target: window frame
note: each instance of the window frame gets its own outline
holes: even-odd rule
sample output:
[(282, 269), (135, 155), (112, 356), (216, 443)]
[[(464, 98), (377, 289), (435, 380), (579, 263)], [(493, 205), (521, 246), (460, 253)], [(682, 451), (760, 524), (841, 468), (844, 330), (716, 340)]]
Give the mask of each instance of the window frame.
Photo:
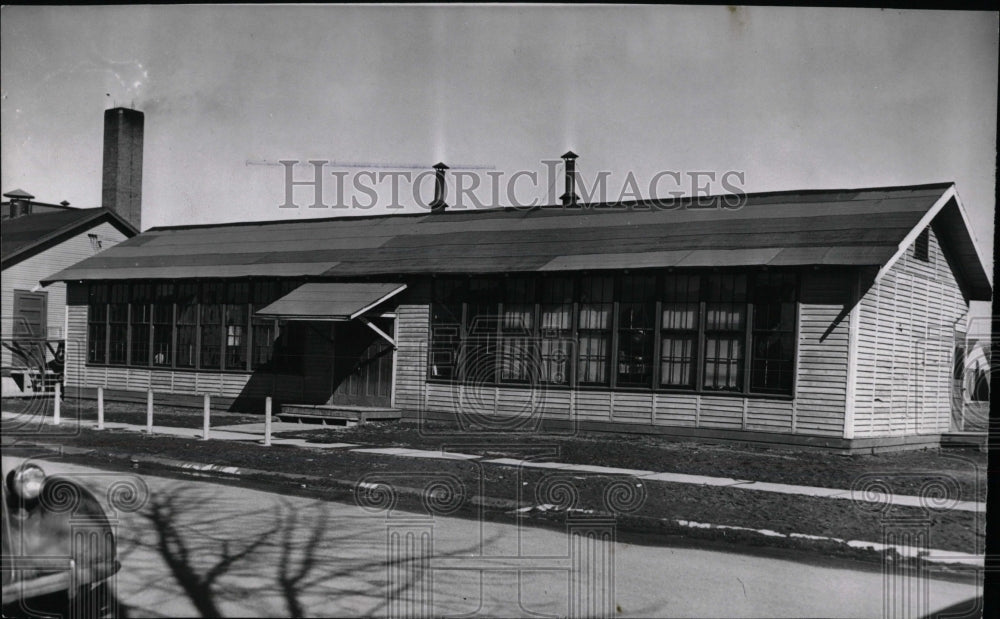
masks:
[[(614, 271), (584, 271), (557, 275), (571, 281), (572, 307), (570, 336), (573, 343), (567, 365), (568, 379), (563, 383), (528, 380), (532, 384), (539, 382), (548, 388), (593, 391), (668, 393), (791, 400), (795, 397), (798, 379), (796, 373), (799, 352), (802, 269), (792, 268), (772, 270), (789, 275), (794, 299), (794, 315), (791, 333), (792, 349), (788, 361), (792, 376), (790, 389), (766, 390), (752, 388), (752, 374), (754, 335), (753, 323), (755, 299), (753, 291), (757, 274), (771, 272), (767, 269), (718, 268), (714, 269), (639, 269)], [(655, 275), (655, 291), (652, 363), (651, 384), (618, 384), (620, 317), (622, 298), (622, 281), (627, 275)], [(707, 309), (713, 302), (708, 300), (708, 277), (719, 276), (744, 276), (746, 282), (742, 300), (728, 301), (742, 308), (743, 318), (741, 328), (728, 330), (743, 349), (736, 367), (738, 377), (734, 389), (728, 390), (705, 388), (706, 342), (713, 331), (707, 323)], [(663, 328), (663, 309), (667, 304), (664, 288), (666, 277), (693, 276), (698, 278), (697, 300), (683, 301), (696, 305), (695, 328), (681, 330), (693, 339), (693, 386), (663, 384), (662, 345), (665, 337), (678, 330)], [(608, 380), (602, 384), (581, 382), (581, 337), (592, 331), (581, 327), (586, 278), (612, 276), (613, 296), (609, 303), (611, 315), (607, 329), (602, 330), (608, 339), (609, 349), (606, 358)], [(457, 367), (451, 377), (434, 376), (431, 365), (434, 346), (434, 321), (436, 297), (432, 293), (428, 310), (429, 334), (426, 379), (429, 383), (450, 384), (463, 384), (461, 368)], [(535, 277), (536, 285), (532, 330), (535, 337), (540, 336), (545, 281), (556, 274), (512, 274), (508, 277)], [(465, 344), (469, 331), (470, 305), (483, 306), (484, 302), (471, 297), (466, 286), (461, 292), (461, 302), (455, 302), (462, 310), (460, 351)], [(493, 381), (477, 380), (478, 385), (517, 387), (524, 384), (500, 380), (499, 367)], [(497, 351), (502, 350), (502, 320), (497, 321)], [(491, 303), (497, 316), (503, 316), (503, 298)], [(483, 279), (483, 275), (456, 277), (466, 283), (474, 278)]]
[[(750, 336), (749, 328), (751, 323), (753, 310), (749, 292), (751, 276), (748, 272), (735, 271), (723, 273), (712, 273), (702, 280), (702, 297), (705, 309), (705, 317), (700, 335), (704, 343), (703, 355), (701, 361), (703, 372), (699, 387), (702, 392), (714, 394), (719, 393), (748, 393), (747, 381), (749, 352), (747, 346)], [(708, 345), (710, 336), (720, 342), (728, 340), (731, 344), (725, 365), (728, 378), (731, 368), (735, 367), (734, 385), (730, 388), (724, 387), (708, 388), (705, 382), (709, 364)], [(711, 305), (725, 306), (742, 309), (742, 325), (730, 326), (710, 326), (708, 322)], [(731, 278), (733, 285), (728, 298), (711, 299), (712, 288), (704, 284), (713, 278), (718, 278), (720, 282), (719, 292), (722, 293), (722, 282), (727, 278)], [(712, 357), (717, 372), (721, 365), (722, 356), (717, 354)], [(741, 355), (734, 360), (732, 344), (740, 346)], [(743, 299), (739, 299), (739, 288), (737, 283), (742, 277)]]
[[(496, 377), (498, 384), (513, 385), (526, 385), (531, 383), (531, 364), (537, 363), (538, 357), (537, 343), (539, 304), (537, 296), (537, 278), (525, 277), (512, 277), (504, 280), (502, 288), (505, 299), (499, 302), (497, 351), (498, 355)], [(526, 327), (508, 326), (507, 321), (511, 306), (531, 306), (527, 313), (530, 324)], [(520, 372), (515, 376), (504, 375), (508, 371), (512, 371), (508, 364), (507, 353), (517, 351), (520, 363)], [(510, 303), (506, 301), (513, 282), (520, 282), (525, 284), (522, 297)], [(522, 342), (527, 339), (526, 347)]]
[[(193, 279), (174, 281), (92, 281), (87, 283), (87, 316), (85, 365), (96, 367), (121, 367), (145, 370), (252, 374), (267, 367), (253, 364), (253, 354), (257, 348), (254, 342), (254, 326), (260, 324), (261, 319), (254, 319), (253, 312), (264, 305), (255, 302), (254, 292), (259, 282), (271, 285), (271, 291), (279, 297), (304, 281), (297, 278), (293, 280), (277, 279), (201, 280)], [(205, 368), (203, 362), (203, 308), (207, 305), (219, 305), (221, 313), (219, 348), (220, 367)], [(240, 326), (244, 360), (236, 367), (227, 367), (228, 331), (227, 311), (235, 307), (245, 320), (231, 326)], [(133, 358), (136, 330), (133, 321), (139, 305), (147, 307), (149, 321), (140, 324), (148, 327), (145, 362)], [(170, 330), (169, 363), (154, 363), (157, 328)], [(180, 333), (194, 330), (194, 358), (191, 366), (180, 363)], [(124, 333), (123, 345), (125, 350), (125, 360), (111, 362), (112, 328)], [(103, 357), (99, 360), (91, 357), (92, 336), (96, 326), (103, 330)], [(220, 303), (205, 304), (205, 283), (221, 285)], [(233, 304), (228, 292), (231, 285), (246, 287), (245, 294), (238, 294)], [(134, 298), (141, 286), (148, 286), (150, 295), (145, 301)], [(193, 320), (181, 323), (182, 307), (193, 312)], [(158, 312), (169, 307), (170, 323), (157, 319)], [(276, 338), (280, 332), (277, 319), (267, 319)], [(95, 320), (96, 306), (104, 307), (102, 320)], [(112, 306), (119, 306), (117, 310), (120, 320), (112, 321)], [(276, 342), (272, 341), (271, 362), (275, 359)], [(102, 290), (95, 302), (96, 289)], [(115, 290), (119, 291), (121, 299), (115, 296)]]
[[(109, 331), (108, 326), (109, 300), (110, 288), (108, 284), (103, 282), (88, 283), (87, 294), (88, 303), (87, 308), (87, 364), (94, 365), (106, 365), (108, 357), (108, 343)], [(99, 361), (92, 359), (93, 325), (102, 327), (101, 331), (102, 357)], [(96, 307), (102, 307), (103, 315), (100, 320), (95, 319), (94, 313)], [(101, 290), (100, 299), (94, 302), (95, 289)]]
[[(107, 319), (108, 317), (106, 365), (116, 367), (129, 367), (131, 349), (129, 336), (130, 332), (131, 317), (130, 308), (130, 288), (128, 284), (123, 282), (113, 282), (109, 284)], [(124, 325), (124, 360), (112, 360), (112, 343), (117, 340), (112, 337), (113, 331), (116, 326), (120, 328)], [(112, 321), (112, 310), (113, 306), (124, 306), (124, 317), (120, 320)], [(121, 296), (124, 300), (115, 301), (115, 291), (116, 287), (124, 291)]]
[[(623, 336), (647, 333), (645, 335), (646, 340), (639, 351), (649, 356), (644, 362), (648, 369), (649, 377), (647, 381), (648, 385), (654, 385), (657, 381), (657, 370), (653, 367), (656, 357), (658, 333), (656, 316), (659, 286), (662, 280), (658, 273), (626, 273), (619, 277), (618, 290), (615, 306), (616, 313), (615, 322), (616, 335), (615, 339), (616, 347), (613, 352), (614, 362), (614, 386), (626, 388), (646, 388), (642, 382), (623, 382), (622, 366), (623, 362)], [(627, 308), (632, 306), (639, 306), (640, 310), (648, 314), (648, 324), (637, 325), (632, 320), (627, 327), (623, 322)], [(642, 299), (636, 301), (638, 297), (626, 296), (625, 280), (631, 280), (634, 294), (636, 288), (643, 288), (639, 283), (644, 279), (649, 284)]]
[[(577, 313), (578, 306), (576, 292), (577, 280), (574, 276), (556, 275), (547, 277), (538, 277), (536, 295), (537, 303), (536, 317), (539, 348), (538, 361), (543, 366), (541, 384), (559, 387), (568, 387), (573, 384), (576, 364), (571, 359), (576, 353), (574, 342), (574, 335), (578, 318)], [(555, 366), (549, 365), (558, 361), (552, 349), (547, 348), (546, 343), (552, 340), (569, 342), (568, 350), (562, 351), (565, 355), (563, 379), (559, 381), (545, 380)], [(566, 311), (569, 324), (565, 327), (545, 327), (543, 318), (547, 314), (557, 316)], [(546, 284), (559, 280), (568, 285), (568, 292), (564, 293), (562, 302), (554, 300), (560, 295), (554, 292), (551, 296), (546, 294), (554, 288), (547, 288)], [(570, 301), (564, 298), (567, 293)]]
[[(154, 284), (147, 282), (129, 284), (127, 295), (129, 302), (129, 317), (127, 338), (128, 342), (128, 360), (127, 365), (134, 367), (148, 368), (152, 367), (153, 318), (153, 307)], [(142, 352), (137, 334), (137, 328), (145, 330), (145, 360), (135, 358), (138, 352)], [(145, 293), (140, 292), (144, 289)]]
[[(577, 347), (571, 360), (574, 367), (572, 388), (615, 389), (617, 353), (618, 307), (617, 301), (619, 294), (618, 278), (613, 274), (597, 273), (581, 275), (575, 285), (576, 295), (576, 307), (573, 337)], [(581, 356), (583, 352), (580, 336), (582, 332), (592, 336), (603, 333), (606, 337), (607, 352), (604, 360), (604, 379), (600, 381), (581, 381)], [(611, 300), (592, 301), (588, 299), (585, 304), (584, 295), (593, 292), (594, 288), (584, 289), (584, 280), (611, 278)], [(584, 305), (607, 307), (608, 317), (607, 325), (603, 328), (581, 327)], [(599, 357), (588, 355), (588, 362)]]
[[(799, 313), (799, 289), (797, 277), (783, 272), (765, 272), (754, 274), (752, 286), (748, 287), (752, 310), (748, 316), (749, 337), (747, 347), (747, 390), (756, 393), (779, 393), (794, 392), (796, 377)], [(760, 360), (788, 364), (789, 386), (787, 390), (781, 387), (754, 386), (755, 363)], [(764, 357), (757, 357), (758, 337), (765, 337), (776, 334), (780, 339), (785, 336), (790, 338), (793, 351), (791, 358), (787, 359)], [(757, 322), (759, 312), (765, 307), (772, 307), (778, 306), (778, 318), (777, 327), (771, 328), (758, 327)], [(783, 329), (781, 319), (784, 305), (790, 305), (790, 325)], [(770, 295), (763, 293), (762, 289), (775, 286), (776, 279), (778, 291), (772, 291)], [(780, 280), (793, 280), (790, 286)], [(781, 369), (777, 369), (779, 376), (783, 373)], [(767, 278), (770, 282), (762, 283)]]
[[(701, 295), (701, 275), (671, 272), (667, 272), (659, 281), (660, 285), (657, 306), (656, 350), (655, 350), (658, 375), (656, 385), (660, 389), (693, 391), (699, 383), (699, 366), (702, 357), (699, 351), (704, 310)], [(686, 384), (666, 382), (664, 376), (663, 344), (668, 337), (674, 340), (690, 339), (692, 350), (688, 362), (690, 378)], [(693, 305), (695, 314), (692, 327), (664, 326), (663, 318), (668, 306), (679, 306), (682, 305)], [(683, 278), (688, 280), (684, 291), (685, 301), (675, 298), (680, 295), (679, 282), (675, 281), (668, 294), (667, 278), (678, 280)], [(696, 294), (692, 295), (690, 281), (697, 281)], [(671, 355), (671, 360), (677, 358)]]

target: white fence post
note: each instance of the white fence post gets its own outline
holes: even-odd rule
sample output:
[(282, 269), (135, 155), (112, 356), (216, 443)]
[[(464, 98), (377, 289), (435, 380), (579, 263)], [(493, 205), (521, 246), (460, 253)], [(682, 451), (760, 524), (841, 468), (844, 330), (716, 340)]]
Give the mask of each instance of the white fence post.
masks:
[(61, 385), (57, 381), (54, 385), (55, 389), (54, 398), (54, 417), (53, 421), (54, 425), (60, 425), (61, 421)]
[(210, 424), (210, 395), (205, 393), (204, 397), (203, 420), (203, 440), (209, 440)]
[(153, 431), (153, 401), (154, 395), (152, 389), (147, 390), (147, 422), (146, 426), (147, 432), (151, 434)]
[(97, 429), (104, 429), (104, 392), (103, 387), (97, 387)]
[(270, 446), (271, 444), (272, 407), (272, 400), (271, 396), (267, 396), (265, 402), (265, 429), (264, 446)]

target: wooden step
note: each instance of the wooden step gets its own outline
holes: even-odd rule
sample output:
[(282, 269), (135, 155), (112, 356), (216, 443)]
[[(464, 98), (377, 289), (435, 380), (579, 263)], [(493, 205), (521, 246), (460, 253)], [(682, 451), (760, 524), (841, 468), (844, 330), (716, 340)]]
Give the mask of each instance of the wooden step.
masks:
[(941, 434), (940, 442), (941, 448), (970, 448), (985, 451), (987, 447), (987, 434), (984, 430), (983, 432), (947, 432)]
[(353, 421), (362, 423), (368, 421), (397, 420), (403, 418), (400, 409), (373, 407), (345, 406), (341, 405), (311, 405), (283, 404), (278, 418), (284, 418), (323, 419)]

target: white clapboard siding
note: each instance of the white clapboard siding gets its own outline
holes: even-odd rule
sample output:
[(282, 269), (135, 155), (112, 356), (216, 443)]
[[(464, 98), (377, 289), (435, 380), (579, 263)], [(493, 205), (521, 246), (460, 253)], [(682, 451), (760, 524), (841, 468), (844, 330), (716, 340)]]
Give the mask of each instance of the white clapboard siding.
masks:
[(653, 393), (639, 393), (619, 392), (615, 394), (612, 419), (619, 422), (652, 424), (653, 420)]
[(542, 398), (541, 390), (530, 388), (521, 388), (501, 387), (496, 390), (496, 415), (515, 416), (520, 418), (531, 417), (537, 415)]
[(654, 423), (658, 425), (691, 427), (697, 425), (699, 396), (691, 394), (665, 394), (661, 393), (655, 395)]
[(582, 421), (612, 421), (612, 415), (613, 399), (619, 395), (611, 392), (605, 391), (579, 390), (575, 395), (575, 411), (577, 420)]
[[(798, 373), (795, 392), (794, 425), (795, 433), (830, 436), (842, 436), (846, 409), (846, 396), (849, 352), (850, 302), (854, 275), (849, 272), (812, 271), (803, 275), (800, 295), (799, 316)], [(771, 412), (766, 420), (758, 424), (785, 427), (779, 413)], [(754, 404), (754, 413), (748, 419), (761, 416), (759, 404)], [(790, 419), (787, 428), (792, 428)], [(789, 406), (789, 418), (792, 410)]]
[(396, 311), (396, 338), (397, 342), (395, 386), (395, 405), (399, 408), (411, 410), (421, 410), (427, 405), (429, 394), (425, 393), (426, 382), (429, 329), (429, 307), (425, 305), (399, 305)]
[(458, 404), (463, 396), (462, 390), (460, 385), (455, 385), (439, 383), (427, 383), (425, 387), (425, 395), (426, 399), (424, 407), (427, 411), (439, 411), (451, 413), (458, 413)]
[(792, 432), (792, 413), (793, 405), (792, 401), (778, 402), (766, 400), (748, 399), (747, 404), (747, 430), (775, 432)]
[[(13, 331), (13, 290), (30, 291), (40, 284), (41, 280), (98, 253), (89, 239), (88, 234), (96, 234), (104, 243), (105, 248), (124, 240), (126, 236), (110, 223), (101, 223), (24, 260), (4, 269), (0, 278), (0, 330), (7, 338)], [(66, 284), (54, 283), (40, 290), (47, 292), (47, 335), (54, 339), (63, 338), (66, 298)], [(8, 368), (11, 364), (10, 351), (2, 348), (2, 365)]]
[(951, 374), (955, 324), (969, 309), (932, 228), (929, 238), (929, 262), (916, 260), (911, 246), (883, 277), (866, 292), (861, 301), (854, 431), (855, 437), (877, 437), (919, 433), (930, 434), (947, 431), (950, 423), (950, 406)]
[(739, 398), (712, 396), (702, 396), (699, 421), (699, 427), (712, 428), (743, 429), (744, 398)]
[(542, 394), (543, 397), (539, 407), (542, 416), (546, 418), (561, 419), (571, 419), (571, 409), (572, 395), (570, 391), (566, 389), (558, 389), (550, 388), (544, 390)]

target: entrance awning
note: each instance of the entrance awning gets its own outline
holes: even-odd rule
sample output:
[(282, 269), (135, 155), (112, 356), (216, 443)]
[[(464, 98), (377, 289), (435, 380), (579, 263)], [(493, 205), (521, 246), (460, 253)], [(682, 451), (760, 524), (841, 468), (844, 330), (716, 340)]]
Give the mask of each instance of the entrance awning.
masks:
[(256, 312), (255, 316), (304, 321), (349, 321), (360, 317), (406, 288), (406, 284), (394, 283), (363, 283), (317, 282), (304, 284), (279, 299)]

